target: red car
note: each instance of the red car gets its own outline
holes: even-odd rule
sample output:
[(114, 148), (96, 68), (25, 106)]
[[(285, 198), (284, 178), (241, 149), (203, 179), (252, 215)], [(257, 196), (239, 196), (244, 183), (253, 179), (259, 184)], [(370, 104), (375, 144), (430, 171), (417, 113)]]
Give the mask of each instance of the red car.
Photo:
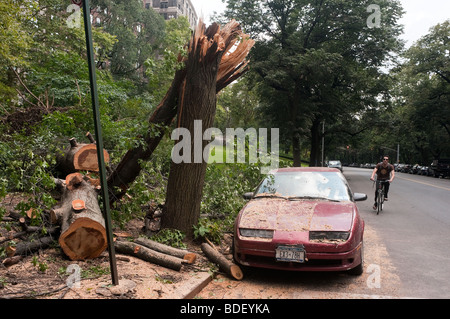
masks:
[(243, 207), (236, 219), (234, 233), (234, 258), (237, 263), (246, 266), (302, 271), (349, 271), (350, 274), (359, 275), (363, 273), (363, 241), (364, 223), (354, 202), (368, 199), (366, 194), (352, 193), (344, 176), (337, 168), (284, 168), (273, 171), (260, 184), (254, 193), (245, 193), (244, 197), (251, 200)]

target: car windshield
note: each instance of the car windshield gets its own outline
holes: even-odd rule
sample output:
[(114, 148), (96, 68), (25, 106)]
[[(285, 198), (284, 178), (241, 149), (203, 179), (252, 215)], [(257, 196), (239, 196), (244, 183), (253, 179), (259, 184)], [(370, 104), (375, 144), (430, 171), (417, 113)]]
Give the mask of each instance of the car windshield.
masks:
[(313, 198), (341, 201), (346, 201), (351, 199), (350, 191), (344, 177), (339, 172), (278, 172), (267, 176), (260, 185), (255, 193), (255, 197), (261, 197), (265, 196), (274, 197), (281, 197), (289, 199)]

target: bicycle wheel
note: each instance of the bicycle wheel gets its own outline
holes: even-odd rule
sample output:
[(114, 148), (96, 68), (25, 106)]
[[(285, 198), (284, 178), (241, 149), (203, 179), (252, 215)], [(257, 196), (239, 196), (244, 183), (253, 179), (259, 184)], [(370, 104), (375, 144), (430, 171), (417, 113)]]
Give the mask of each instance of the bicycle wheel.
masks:
[(377, 216), (380, 213), (382, 204), (381, 199), (382, 193), (382, 189), (378, 189), (377, 204)]
[(380, 204), (380, 211), (384, 210), (383, 209), (384, 203), (385, 194), (384, 193), (384, 189), (382, 189), (382, 191), (380, 193), (381, 197), (380, 202), (381, 206)]

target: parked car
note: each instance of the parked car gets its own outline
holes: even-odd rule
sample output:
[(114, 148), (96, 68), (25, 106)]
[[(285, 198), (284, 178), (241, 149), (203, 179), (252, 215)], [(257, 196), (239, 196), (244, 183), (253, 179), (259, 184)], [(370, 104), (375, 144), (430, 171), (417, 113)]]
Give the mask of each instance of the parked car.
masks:
[(431, 165), (432, 170), (435, 177), (441, 177), (439, 176), (445, 177), (450, 176), (450, 159), (437, 159), (436, 161), (435, 159)]
[(242, 209), (235, 220), (233, 252), (236, 263), (247, 266), (298, 271), (337, 271), (348, 270), (350, 274), (361, 275), (363, 270), (363, 242), (364, 222), (359, 213), (355, 201), (367, 200), (367, 195), (352, 192), (344, 176), (338, 169), (317, 167), (313, 168), (284, 168), (273, 171), (260, 184), (254, 193), (246, 193), (243, 197), (250, 200)]
[(331, 160), (333, 161), (329, 161), (327, 166), (331, 168), (336, 168), (340, 170), (342, 172), (343, 172), (343, 168), (341, 162), (338, 160)]
[(429, 176), (433, 175), (433, 172), (430, 167), (426, 166), (422, 166), (420, 171), (417, 173), (420, 175)]
[(410, 174), (418, 174), (418, 173), (421, 169), (422, 166), (418, 165), (420, 164), (416, 164), (412, 166), (411, 167), (409, 171)]
[(409, 173), (410, 170), (412, 166), (411, 164), (404, 164), (400, 171), (400, 172), (405, 173)]

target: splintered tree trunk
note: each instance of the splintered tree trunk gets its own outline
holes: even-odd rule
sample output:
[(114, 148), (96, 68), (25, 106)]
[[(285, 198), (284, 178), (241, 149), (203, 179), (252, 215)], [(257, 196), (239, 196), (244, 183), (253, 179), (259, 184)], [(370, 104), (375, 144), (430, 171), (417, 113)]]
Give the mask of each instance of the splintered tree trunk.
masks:
[[(176, 72), (174, 79), (166, 95), (160, 103), (152, 115), (149, 119), (149, 125), (153, 126), (152, 130), (149, 130), (145, 138), (145, 146), (140, 145), (134, 149), (130, 149), (122, 159), (117, 167), (108, 178), (108, 187), (110, 191), (110, 201), (114, 202), (120, 199), (124, 195), (130, 184), (134, 181), (141, 171), (140, 161), (144, 161), (148, 160), (158, 145), (164, 135), (167, 126), (171, 125), (176, 116), (182, 102), (178, 99), (183, 97), (183, 88), (186, 82), (187, 70), (187, 66), (194, 62), (192, 59), (201, 59), (201, 51), (196, 55), (190, 55), (182, 61), (180, 55), (180, 61), (186, 66)], [(255, 42), (242, 32), (237, 22), (232, 20), (219, 32), (219, 27), (216, 25), (210, 30), (218, 33), (214, 34), (212, 33), (206, 37), (201, 38), (197, 31), (195, 42), (202, 42), (202, 46), (195, 45), (196, 48), (206, 48), (206, 39), (212, 40), (218, 49), (216, 53), (221, 55), (225, 52), (227, 52), (219, 61), (217, 76), (215, 87), (215, 93), (217, 93), (248, 71), (248, 62), (246, 58), (250, 50)], [(210, 51), (209, 56), (213, 61), (208, 60), (201, 63), (216, 63), (214, 55)], [(202, 85), (198, 89), (203, 91), (203, 84), (197, 81), (197, 84)], [(194, 47), (192, 38), (190, 46), (190, 51)], [(198, 25), (204, 28), (204, 24), (200, 21)], [(151, 131), (155, 132), (156, 127), (157, 133), (150, 134)], [(191, 68), (191, 73), (196, 70)]]
[[(210, 32), (208, 39), (204, 39), (204, 25), (199, 25), (191, 42), (188, 60), (186, 77), (180, 97), (180, 104), (178, 110), (178, 128), (185, 128), (191, 133), (190, 140), (186, 142), (190, 147), (186, 147), (183, 151), (191, 150), (190, 160), (178, 164), (171, 162), (165, 205), (161, 222), (163, 228), (173, 228), (183, 231), (189, 238), (193, 233), (192, 225), (197, 223), (200, 212), (200, 205), (207, 163), (203, 159), (203, 154), (194, 154), (195, 151), (202, 152), (206, 142), (202, 140), (201, 150), (195, 148), (194, 125), (194, 120), (201, 120), (201, 131), (195, 133), (203, 135), (204, 130), (211, 127), (214, 119), (216, 104), (216, 80), (221, 54), (215, 55), (219, 48), (216, 42), (209, 49), (207, 46), (215, 32)], [(205, 56), (204, 46), (210, 56)], [(200, 155), (200, 162), (197, 160)]]
[[(181, 152), (191, 152), (187, 156), (183, 156), (184, 160), (179, 163), (171, 162), (164, 212), (162, 218), (162, 228), (174, 228), (182, 231), (190, 238), (193, 234), (193, 225), (197, 224), (200, 213), (200, 206), (207, 163), (203, 157), (203, 151), (209, 141), (203, 140), (203, 132), (212, 126), (216, 109), (216, 100), (217, 84), (222, 85), (222, 78), (230, 79), (241, 66), (253, 43), (247, 43), (234, 51), (233, 54), (224, 55), (236, 42), (237, 35), (241, 35), (239, 25), (233, 20), (221, 30), (219, 24), (213, 24), (205, 30), (205, 25), (200, 22), (190, 42), (188, 58), (186, 65), (186, 78), (183, 84), (183, 88), (180, 94), (177, 118), (178, 128), (187, 129), (191, 137), (183, 136), (182, 141), (185, 146)], [(197, 142), (201, 139), (200, 148)], [(195, 121), (199, 121), (196, 126)]]
[(82, 175), (78, 173), (74, 173), (67, 177), (59, 207), (57, 207), (51, 211), (51, 218), (52, 222), (61, 224), (61, 234), (59, 239), (59, 243), (65, 254), (72, 260), (83, 260), (97, 257), (107, 248), (107, 240), (104, 219), (98, 203), (98, 194), (95, 188), (83, 179)]

